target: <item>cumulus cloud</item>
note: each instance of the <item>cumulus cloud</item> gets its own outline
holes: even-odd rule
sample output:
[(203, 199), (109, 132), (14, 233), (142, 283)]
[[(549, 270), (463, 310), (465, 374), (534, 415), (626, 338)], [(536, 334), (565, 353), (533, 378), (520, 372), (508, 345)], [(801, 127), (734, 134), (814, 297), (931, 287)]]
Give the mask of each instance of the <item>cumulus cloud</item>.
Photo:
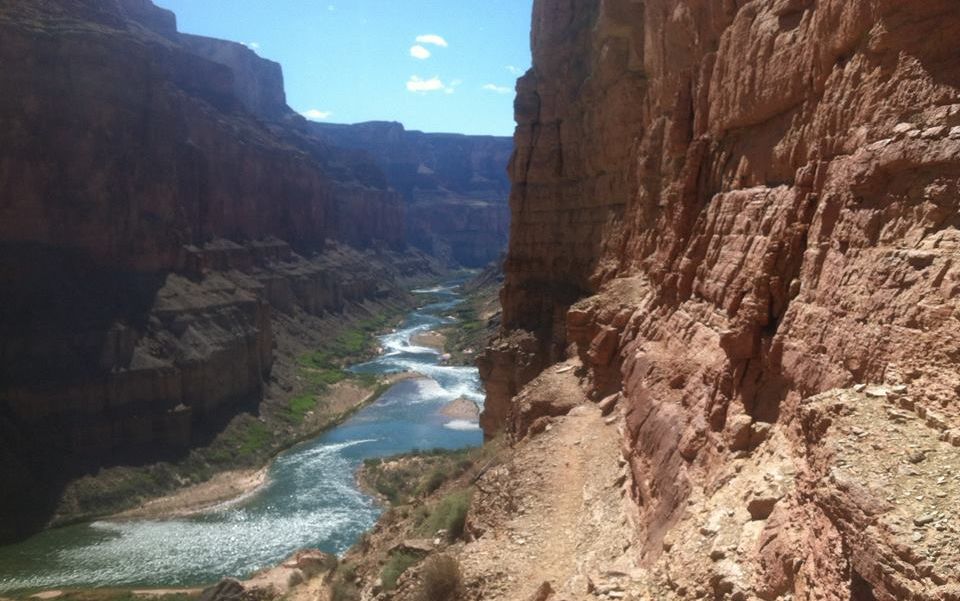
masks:
[(412, 57), (422, 60), (429, 58), (431, 56), (431, 52), (423, 46), (418, 44), (411, 47), (409, 52)]
[(333, 115), (333, 111), (322, 111), (318, 109), (309, 109), (301, 114), (308, 119), (313, 120), (324, 120), (328, 119)]
[(417, 92), (424, 93), (434, 91), (440, 91), (446, 89), (446, 87), (437, 75), (429, 79), (424, 79), (416, 75), (412, 75), (406, 84), (406, 89), (411, 92)]
[(424, 93), (441, 91), (447, 94), (453, 94), (457, 86), (461, 84), (461, 80), (455, 80), (448, 85), (446, 84), (437, 76), (427, 79), (422, 78), (416, 75), (412, 75), (406, 84), (406, 89), (411, 92), (418, 93)]
[(244, 45), (252, 50), (256, 50), (260, 49), (260, 44), (257, 42), (248, 42), (243, 44)]
[(506, 86), (500, 86), (490, 83), (481, 86), (483, 90), (490, 91), (499, 94), (509, 94), (513, 92), (513, 90)]
[(441, 36), (434, 34), (426, 34), (417, 36), (416, 41), (421, 44), (430, 44), (442, 47), (448, 47), (448, 42)]

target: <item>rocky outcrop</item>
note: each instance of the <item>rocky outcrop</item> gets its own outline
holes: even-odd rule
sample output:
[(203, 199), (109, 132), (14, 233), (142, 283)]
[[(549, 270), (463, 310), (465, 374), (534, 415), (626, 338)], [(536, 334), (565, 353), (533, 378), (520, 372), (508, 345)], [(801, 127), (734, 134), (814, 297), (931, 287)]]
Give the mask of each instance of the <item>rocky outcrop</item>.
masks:
[(252, 50), (240, 43), (194, 35), (178, 34), (177, 41), (192, 52), (214, 62), (228, 66), (233, 74), (233, 92), (246, 111), (264, 120), (271, 121), (278, 120), (291, 112), (286, 101), (282, 69), (279, 64), (260, 57)]
[(4, 205), (0, 211), (0, 239), (8, 243), (72, 249), (104, 267), (142, 271), (175, 268), (182, 245), (224, 237), (241, 240), (278, 236), (303, 253), (322, 247), (327, 237), (361, 245), (371, 239), (395, 239), (395, 225), (381, 229), (399, 215), (399, 206), (363, 224), (367, 229), (343, 236), (339, 230), (339, 205), (329, 178), (302, 152), (280, 141), (246, 111), (234, 90), (234, 73), (225, 65), (201, 58), (182, 45), (147, 36), (123, 20), (112, 30), (82, 19), (82, 13), (67, 12), (55, 20), (50, 12), (21, 18), (16, 10), (5, 16), (1, 54), (9, 60), (62, 67), (4, 69), (3, 87), (19, 91), (4, 97), (0, 115), (6, 135), (0, 159), (4, 168)]
[(402, 195), (406, 205), (406, 231), (409, 242), (424, 251), (463, 266), (482, 267), (499, 256), (506, 246), (509, 232), (509, 211), (507, 203), (510, 186), (506, 171), (513, 147), (510, 139), (491, 136), (470, 136), (455, 134), (436, 134), (405, 130), (400, 123), (371, 122), (352, 125), (309, 123), (308, 131), (331, 145), (367, 153), (385, 174), (389, 185)]
[[(533, 68), (518, 82), (516, 152), (512, 165), (512, 231), (504, 291), (504, 332), (481, 364), (489, 392), (483, 424), (489, 433), (515, 422), (513, 396), (547, 365), (574, 353), (584, 364), (582, 383), (595, 400), (620, 391), (626, 418), (622, 448), (632, 471), (638, 542), (632, 554), (658, 592), (671, 598), (942, 599), (955, 597), (960, 577), (939, 562), (923, 563), (919, 543), (876, 523), (882, 493), (857, 494), (870, 478), (856, 466), (871, 450), (845, 456), (856, 475), (837, 485), (816, 484), (827, 473), (818, 436), (800, 435), (806, 398), (861, 382), (909, 387), (910, 404), (946, 432), (960, 424), (960, 350), (955, 334), (960, 328), (960, 99), (960, 62), (948, 41), (960, 33), (960, 9), (950, 2), (807, 1), (537, 0), (534, 7)], [(727, 494), (751, 490), (767, 455), (789, 467), (768, 478), (796, 492), (783, 504)], [(736, 513), (736, 541), (708, 547), (728, 526), (692, 527), (700, 510), (722, 507)], [(747, 469), (741, 489), (727, 487), (738, 469)]]

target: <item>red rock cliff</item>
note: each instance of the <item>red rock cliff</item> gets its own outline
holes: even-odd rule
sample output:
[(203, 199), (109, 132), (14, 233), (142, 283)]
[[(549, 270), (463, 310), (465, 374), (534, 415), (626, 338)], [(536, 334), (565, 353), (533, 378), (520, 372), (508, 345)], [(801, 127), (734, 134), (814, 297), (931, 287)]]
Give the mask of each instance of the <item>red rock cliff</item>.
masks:
[(145, 0), (44, 0), (36, 2), (5, 2), (0, 12), (0, 138), (0, 423), (0, 514), (0, 540), (36, 528), (64, 479), (98, 466), (169, 458), (212, 436), (233, 414), (258, 407), (273, 360), (272, 314), (295, 306), (310, 314), (336, 313), (350, 304), (391, 294), (410, 265), (424, 267), (424, 260), (397, 258), (391, 250), (405, 247), (402, 203), (367, 158), (347, 157), (298, 132), (304, 123), (285, 106), (280, 68), (237, 44), (178, 34), (173, 15)]
[[(913, 528), (948, 508), (953, 490), (936, 502), (921, 494), (905, 501), (883, 487), (907, 486), (871, 477), (855, 453), (838, 464), (842, 415), (865, 436), (862, 453), (899, 453), (917, 440), (868, 438), (900, 426), (869, 421), (875, 402), (928, 425), (931, 453), (950, 455), (960, 417), (960, 136), (960, 7), (953, 1), (809, 0), (536, 0), (533, 18), (533, 67), (518, 83), (510, 245), (503, 296), (504, 332), (480, 362), (489, 393), (484, 428), (525, 431), (511, 398), (545, 366), (571, 353), (581, 356), (583, 383), (595, 398), (619, 392), (627, 416), (622, 445), (633, 474), (631, 494), (637, 506), (636, 556), (663, 594), (679, 598), (954, 599), (959, 587), (948, 540)], [(719, 504), (740, 466), (765, 462), (787, 486), (755, 513)], [(885, 388), (828, 393), (858, 384), (884, 384)], [(743, 485), (743, 508), (759, 493)], [(960, 527), (939, 520), (939, 533)]]
[(337, 147), (357, 150), (368, 154), (385, 174), (388, 184), (404, 198), (406, 211), (406, 232), (409, 243), (448, 262), (469, 267), (482, 267), (501, 256), (507, 244), (510, 217), (507, 203), (510, 185), (506, 170), (513, 146), (509, 138), (490, 136), (476, 136), (408, 131), (400, 123), (371, 122), (352, 125), (310, 123), (309, 132)]

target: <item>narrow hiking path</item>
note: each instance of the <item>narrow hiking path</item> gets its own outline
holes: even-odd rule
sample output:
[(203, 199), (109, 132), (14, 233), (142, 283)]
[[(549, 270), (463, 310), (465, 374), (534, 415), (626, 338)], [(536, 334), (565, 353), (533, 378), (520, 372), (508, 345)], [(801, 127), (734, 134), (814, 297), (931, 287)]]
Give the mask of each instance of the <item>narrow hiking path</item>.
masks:
[[(459, 557), (465, 580), (473, 598), (489, 600), (524, 600), (534, 598), (545, 582), (564, 599), (588, 599), (597, 588), (615, 590), (617, 585), (607, 583), (613, 575), (628, 570), (625, 555), (627, 523), (623, 487), (625, 470), (620, 455), (619, 412), (606, 419), (595, 405), (586, 402), (575, 407), (568, 415), (554, 418), (546, 430), (516, 444), (511, 460), (485, 474), (479, 481), (470, 525), (480, 537), (464, 547)], [(585, 401), (573, 373), (557, 374), (555, 370), (549, 374), (551, 389)]]

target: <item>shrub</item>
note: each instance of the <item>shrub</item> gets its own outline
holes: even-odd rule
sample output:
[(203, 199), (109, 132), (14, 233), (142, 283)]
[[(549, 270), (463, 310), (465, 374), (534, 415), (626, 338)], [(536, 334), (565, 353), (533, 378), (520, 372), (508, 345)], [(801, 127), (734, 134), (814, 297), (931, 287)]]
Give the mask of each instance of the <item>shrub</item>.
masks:
[(334, 601), (359, 601), (361, 598), (360, 591), (354, 583), (343, 580), (338, 580), (332, 585), (331, 600)]
[(447, 536), (450, 541), (458, 539), (463, 533), (467, 513), (469, 509), (472, 495), (471, 490), (461, 490), (444, 497), (433, 509), (421, 528), (426, 535), (431, 535), (439, 530), (446, 530)]
[(419, 595), (419, 601), (453, 601), (458, 598), (462, 588), (462, 578), (459, 564), (455, 559), (447, 555), (438, 555), (429, 557), (421, 571), (421, 583)]
[(331, 601), (359, 601), (361, 597), (359, 589), (354, 582), (356, 578), (356, 565), (350, 562), (343, 562), (337, 567), (331, 589)]
[(293, 398), (289, 402), (288, 411), (291, 418), (294, 422), (299, 423), (303, 422), (307, 413), (315, 409), (317, 405), (317, 398), (312, 394), (307, 394)]
[(271, 439), (271, 434), (266, 425), (254, 419), (248, 426), (241, 436), (240, 454), (244, 455), (256, 453), (266, 448)]
[(382, 570), (381, 579), (384, 590), (393, 590), (396, 586), (397, 581), (401, 574), (420, 560), (417, 556), (406, 552), (400, 552), (391, 556), (389, 560)]
[(325, 389), (329, 386), (336, 384), (348, 378), (348, 374), (344, 371), (338, 368), (323, 367), (325, 368), (315, 368), (303, 371), (301, 374), (311, 385), (321, 390)]
[(447, 479), (447, 475), (440, 469), (438, 468), (433, 470), (424, 486), (424, 491), (428, 494), (432, 493), (439, 489)]

